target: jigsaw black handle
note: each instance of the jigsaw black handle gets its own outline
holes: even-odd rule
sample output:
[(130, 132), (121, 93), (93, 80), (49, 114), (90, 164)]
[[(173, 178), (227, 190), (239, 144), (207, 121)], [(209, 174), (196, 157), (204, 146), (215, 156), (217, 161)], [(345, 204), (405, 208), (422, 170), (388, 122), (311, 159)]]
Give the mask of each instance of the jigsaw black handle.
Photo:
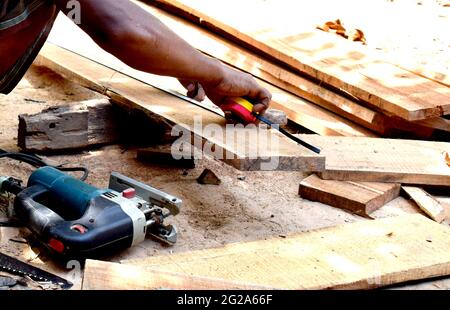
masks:
[(74, 212), (48, 189), (42, 185), (34, 185), (25, 189), (16, 196), (14, 204), (16, 215), (37, 237), (44, 244), (54, 252), (75, 258), (95, 256), (111, 249), (131, 246), (133, 238), (133, 224), (130, 218), (118, 204), (102, 196), (98, 196), (92, 199), (85, 210), (85, 213), (80, 216)]

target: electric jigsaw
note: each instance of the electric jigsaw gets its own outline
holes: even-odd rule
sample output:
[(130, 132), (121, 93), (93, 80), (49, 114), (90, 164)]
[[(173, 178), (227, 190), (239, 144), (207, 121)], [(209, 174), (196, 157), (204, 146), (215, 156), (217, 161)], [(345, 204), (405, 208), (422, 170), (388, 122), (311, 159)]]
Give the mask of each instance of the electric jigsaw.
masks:
[(9, 177), (0, 177), (0, 193), (10, 193), (15, 195), (14, 202), (14, 211), (18, 219), (37, 236), (40, 241), (53, 252), (70, 257), (88, 257), (95, 256), (104, 252), (133, 246), (143, 241), (148, 234), (167, 244), (175, 244), (177, 237), (177, 232), (174, 226), (164, 224), (164, 220), (169, 216), (178, 214), (182, 203), (180, 199), (118, 173), (111, 173), (108, 189), (102, 189), (96, 188), (57, 169), (49, 166), (45, 166), (36, 170), (29, 178), (26, 188), (22, 187), (19, 180)]

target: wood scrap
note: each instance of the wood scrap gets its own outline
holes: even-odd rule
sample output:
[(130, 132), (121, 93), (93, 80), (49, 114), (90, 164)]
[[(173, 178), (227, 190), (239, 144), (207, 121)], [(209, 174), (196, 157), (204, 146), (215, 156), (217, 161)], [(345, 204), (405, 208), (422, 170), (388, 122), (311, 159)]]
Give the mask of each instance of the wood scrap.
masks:
[(199, 184), (210, 185), (219, 185), (221, 184), (221, 180), (220, 179), (214, 172), (209, 169), (204, 169), (204, 170), (201, 174), (197, 179), (197, 181)]
[(133, 290), (137, 289), (150, 290), (172, 289), (183, 290), (235, 290), (239, 289), (243, 290), (270, 289), (270, 287), (265, 287), (242, 282), (242, 283), (206, 277), (200, 277), (174, 273), (146, 269), (142, 267), (95, 260), (87, 260), (85, 266), (83, 284), (82, 290)]
[(349, 93), (375, 107), (408, 120), (417, 120), (449, 114), (450, 110), (449, 96), (450, 90), (442, 85), (385, 62), (363, 47), (329, 35), (318, 30), (300, 34), (295, 27), (268, 28), (265, 20), (254, 19), (252, 23), (242, 23), (247, 17), (245, 11), (235, 12), (231, 15), (227, 14), (229, 8), (226, 4), (211, 6), (204, 1), (189, 2), (188, 6), (176, 0), (158, 0), (149, 3), (184, 17), (220, 34), (233, 39), (238, 43), (257, 51), (268, 58), (279, 62), (301, 74), (304, 73), (325, 83)]
[(418, 184), (450, 186), (450, 168), (446, 163), (443, 157), (443, 152), (450, 149), (450, 143), (412, 140), (388, 139), (357, 137), (323, 137), (315, 135), (299, 135), (302, 139), (321, 148), (323, 153), (326, 157), (326, 170), (319, 175), (324, 179), (344, 181), (381, 182), (390, 182), (406, 184)]
[(424, 190), (422, 188), (410, 186), (402, 186), (402, 188), (407, 194), (419, 207), (426, 214), (432, 219), (440, 224), (446, 217), (446, 212), (445, 210), (438, 201)]
[[(182, 135), (180, 143), (192, 143), (214, 157), (227, 163), (240, 170), (287, 170), (320, 171), (324, 169), (325, 163), (325, 157), (314, 153), (297, 145), (277, 132), (254, 128), (245, 128), (238, 126), (225, 130), (226, 122), (224, 118), (198, 106), (164, 92), (76, 54), (53, 45), (46, 44), (38, 57), (37, 63), (48, 67), (69, 79), (105, 94), (124, 109), (138, 109), (150, 116), (167, 120), (178, 125), (178, 134)], [(254, 141), (260, 141), (265, 135), (267, 143), (254, 143)], [(208, 124), (210, 130), (204, 130)], [(227, 140), (230, 135), (235, 138)]]
[(400, 190), (400, 184), (392, 183), (359, 182), (343, 181), (322, 180), (317, 175), (311, 175), (303, 180), (300, 184), (299, 193), (301, 197), (313, 201), (317, 201), (335, 207), (347, 210), (362, 216), (367, 216), (390, 201), (399, 196)]
[(450, 230), (420, 215), (407, 215), (370, 221), (362, 221), (274, 239), (230, 244), (225, 247), (124, 261), (124, 263), (145, 267), (149, 269), (181, 273), (189, 275), (219, 277), (225, 280), (241, 281), (289, 289), (365, 289), (379, 287), (408, 281), (450, 275), (450, 253), (447, 248), (450, 241)]
[(49, 108), (35, 115), (19, 115), (18, 145), (24, 150), (36, 152), (39, 151), (51, 151), (84, 148), (90, 146), (109, 144), (119, 141), (117, 118), (112, 105), (107, 99), (96, 99), (69, 105)]

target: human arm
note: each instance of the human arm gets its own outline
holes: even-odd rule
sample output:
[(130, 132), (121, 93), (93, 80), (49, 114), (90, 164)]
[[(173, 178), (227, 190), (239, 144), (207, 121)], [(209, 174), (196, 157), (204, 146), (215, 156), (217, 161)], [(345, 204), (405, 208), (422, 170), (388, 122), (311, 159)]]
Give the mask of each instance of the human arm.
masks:
[[(151, 73), (176, 77), (182, 81), (185, 86), (189, 85), (190, 81), (199, 83), (207, 96), (216, 104), (220, 106), (226, 97), (247, 97), (255, 103), (255, 112), (262, 112), (269, 104), (271, 96), (269, 92), (263, 88), (249, 75), (226, 66), (217, 60), (206, 56), (195, 49), (152, 15), (148, 13), (132, 2), (125, 0), (79, 0), (81, 7), (81, 22), (80, 27), (101, 47), (135, 69)], [(60, 8), (65, 11), (67, 0), (57, 0)], [(202, 99), (200, 94), (197, 98)]]

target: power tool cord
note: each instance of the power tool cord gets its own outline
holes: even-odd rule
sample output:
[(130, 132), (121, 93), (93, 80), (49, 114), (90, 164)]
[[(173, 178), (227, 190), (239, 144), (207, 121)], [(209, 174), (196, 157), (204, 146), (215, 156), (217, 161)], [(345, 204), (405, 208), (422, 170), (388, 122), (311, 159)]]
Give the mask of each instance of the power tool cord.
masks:
[[(8, 157), (9, 158), (27, 163), (33, 166), (38, 168), (46, 166), (50, 166), (38, 156), (33, 154), (29, 154), (14, 152), (8, 152), (4, 150), (0, 149), (0, 158), (4, 158)], [(63, 165), (51, 166), (61, 171), (74, 172), (79, 171), (84, 173), (80, 178), (81, 181), (85, 181), (89, 174), (89, 170), (85, 167), (80, 166), (78, 167), (64, 167)]]

